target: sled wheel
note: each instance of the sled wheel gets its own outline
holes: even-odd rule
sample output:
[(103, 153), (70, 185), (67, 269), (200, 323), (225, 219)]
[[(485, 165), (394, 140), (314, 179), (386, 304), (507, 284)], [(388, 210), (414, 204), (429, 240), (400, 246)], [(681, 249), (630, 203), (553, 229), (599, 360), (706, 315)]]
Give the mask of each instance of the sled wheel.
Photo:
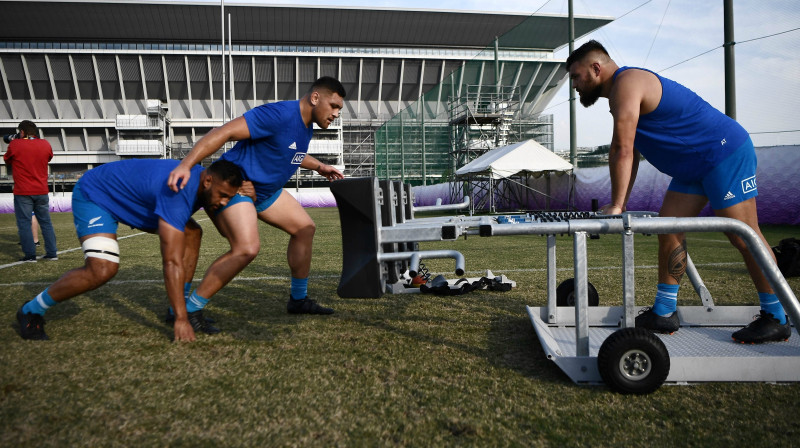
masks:
[(667, 378), (670, 368), (669, 354), (665, 345), (656, 335), (643, 328), (625, 328), (615, 332), (604, 341), (599, 350), (597, 359), (599, 372), (604, 381), (612, 390), (624, 394), (648, 394), (653, 392), (661, 386)]
[[(574, 298), (575, 285), (574, 278), (569, 278), (560, 283), (556, 290), (557, 306), (575, 306), (575, 296)], [(589, 306), (598, 306), (599, 302), (599, 296), (595, 288), (591, 282), (587, 282), (588, 290), (588, 302)]]

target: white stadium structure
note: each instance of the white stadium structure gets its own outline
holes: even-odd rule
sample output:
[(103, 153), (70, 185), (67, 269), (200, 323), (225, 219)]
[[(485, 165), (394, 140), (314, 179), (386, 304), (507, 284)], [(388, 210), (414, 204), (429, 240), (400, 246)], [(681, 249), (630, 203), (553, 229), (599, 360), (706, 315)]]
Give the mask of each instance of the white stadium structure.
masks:
[[(554, 58), (554, 51), (568, 44), (568, 20), (566, 16), (453, 11), (177, 2), (87, 1), (3, 1), (0, 6), (6, 19), (0, 29), (0, 133), (12, 133), (23, 118), (35, 121), (56, 152), (50, 169), (56, 177), (71, 179), (92, 166), (129, 157), (181, 158), (206, 131), (264, 102), (299, 99), (317, 77), (327, 75), (340, 79), (348, 92), (341, 120), (327, 132), (317, 132), (310, 153), (345, 170), (346, 175), (375, 175), (374, 130), (459, 70), (458, 92), (483, 85), (511, 86), (519, 99), (518, 119), (536, 125), (535, 139), (552, 150), (552, 117), (541, 114), (557, 90), (567, 81), (563, 61)], [(575, 17), (575, 36), (582, 36), (611, 21), (611, 17)], [(448, 94), (440, 92), (431, 110), (447, 109)], [(0, 165), (0, 180), (8, 188), (11, 181), (6, 165)], [(494, 41), (499, 36), (501, 45), (494, 52)], [(30, 17), (25, 21), (11, 18)]]

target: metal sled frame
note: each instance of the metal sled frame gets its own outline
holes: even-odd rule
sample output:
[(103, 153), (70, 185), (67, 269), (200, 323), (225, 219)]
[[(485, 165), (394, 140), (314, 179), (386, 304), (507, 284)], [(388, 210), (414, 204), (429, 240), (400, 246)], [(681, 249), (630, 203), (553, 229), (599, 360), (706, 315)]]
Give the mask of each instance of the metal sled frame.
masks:
[[(455, 258), (457, 275), (463, 275), (464, 257), (456, 251), (418, 251), (411, 242), (455, 240), (463, 235), (495, 236), (514, 235), (547, 235), (547, 307), (526, 307), (547, 357), (553, 361), (576, 383), (602, 383), (597, 364), (597, 355), (602, 342), (616, 330), (633, 327), (636, 314), (634, 276), (634, 234), (660, 234), (694, 232), (726, 232), (735, 234), (742, 238), (764, 273), (794, 325), (795, 330), (800, 331), (800, 305), (764, 244), (749, 226), (735, 219), (714, 217), (692, 218), (658, 218), (654, 213), (630, 212), (621, 215), (564, 221), (499, 224), (490, 216), (414, 218), (412, 204), (410, 189), (406, 189), (404, 207), (394, 198), (400, 189), (385, 184), (388, 198), (384, 196), (375, 178), (362, 178), (335, 182), (332, 187), (339, 208), (343, 235), (343, 271), (338, 292), (341, 297), (379, 297), (387, 287), (386, 265), (393, 261), (408, 262), (409, 271), (414, 272), (421, 258)], [(793, 333), (788, 342), (747, 345), (733, 343), (730, 333), (749, 322), (760, 308), (755, 306), (716, 306), (689, 257), (686, 272), (702, 302), (702, 306), (678, 307), (681, 329), (673, 335), (659, 336), (669, 351), (670, 370), (665, 382), (741, 381), (800, 382), (800, 336)], [(588, 307), (586, 236), (597, 234), (622, 234), (623, 307)], [(575, 307), (556, 307), (556, 278), (555, 235), (573, 235)], [(381, 208), (394, 216), (381, 218)], [(364, 247), (352, 247), (354, 241)]]
[[(594, 219), (569, 221), (567, 233), (573, 235), (576, 307), (556, 307), (553, 293), (555, 282), (555, 238), (548, 234), (548, 307), (526, 307), (547, 357), (553, 361), (576, 383), (596, 383), (602, 381), (597, 365), (599, 347), (607, 337), (620, 328), (632, 328), (637, 310), (634, 300), (634, 263), (633, 234), (660, 234), (682, 232), (729, 232), (740, 236), (745, 242), (773, 288), (797, 330), (800, 316), (797, 299), (766, 248), (753, 230), (739, 221), (727, 218), (670, 218), (639, 216), (625, 213), (617, 220)], [(672, 335), (658, 335), (668, 349), (671, 367), (665, 382), (677, 383), (715, 381), (746, 381), (791, 382), (800, 381), (800, 338), (794, 331), (788, 342), (748, 345), (733, 343), (731, 333), (750, 321), (759, 311), (759, 306), (716, 306), (689, 257), (686, 273), (704, 305), (678, 307), (681, 329)], [(623, 307), (588, 307), (587, 291), (586, 234), (622, 233), (623, 265)]]

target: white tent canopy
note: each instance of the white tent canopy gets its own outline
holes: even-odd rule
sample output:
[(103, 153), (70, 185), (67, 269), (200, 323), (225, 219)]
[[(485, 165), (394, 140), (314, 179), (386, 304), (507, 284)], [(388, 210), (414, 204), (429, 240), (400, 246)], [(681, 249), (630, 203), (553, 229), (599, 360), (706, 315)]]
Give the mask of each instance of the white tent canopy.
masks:
[[(495, 212), (498, 205), (503, 208), (529, 207), (532, 192), (545, 197), (545, 209), (550, 210), (550, 174), (571, 172), (574, 168), (571, 164), (533, 140), (527, 140), (491, 150), (457, 170), (456, 177), (468, 182), (457, 183), (471, 199), (470, 206), (470, 213), (486, 204), (490, 212)], [(538, 191), (530, 187), (529, 175), (535, 176), (542, 173), (546, 179), (546, 187), (544, 192)]]
[(464, 176), (470, 174), (488, 174), (494, 179), (500, 179), (507, 178), (521, 172), (535, 173), (552, 171), (557, 172), (567, 172), (573, 169), (572, 165), (554, 153), (533, 140), (528, 140), (491, 150), (462, 167), (455, 172), (459, 176)]

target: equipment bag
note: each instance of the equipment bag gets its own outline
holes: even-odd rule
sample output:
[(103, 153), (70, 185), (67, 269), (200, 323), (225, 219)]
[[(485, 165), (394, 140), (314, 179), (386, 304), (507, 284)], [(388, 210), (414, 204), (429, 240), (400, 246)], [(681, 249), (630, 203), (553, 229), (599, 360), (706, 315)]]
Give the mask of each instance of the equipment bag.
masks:
[(788, 238), (781, 240), (777, 246), (771, 247), (776, 257), (779, 269), (784, 276), (785, 277), (791, 277), (800, 276), (800, 240), (793, 238)]

